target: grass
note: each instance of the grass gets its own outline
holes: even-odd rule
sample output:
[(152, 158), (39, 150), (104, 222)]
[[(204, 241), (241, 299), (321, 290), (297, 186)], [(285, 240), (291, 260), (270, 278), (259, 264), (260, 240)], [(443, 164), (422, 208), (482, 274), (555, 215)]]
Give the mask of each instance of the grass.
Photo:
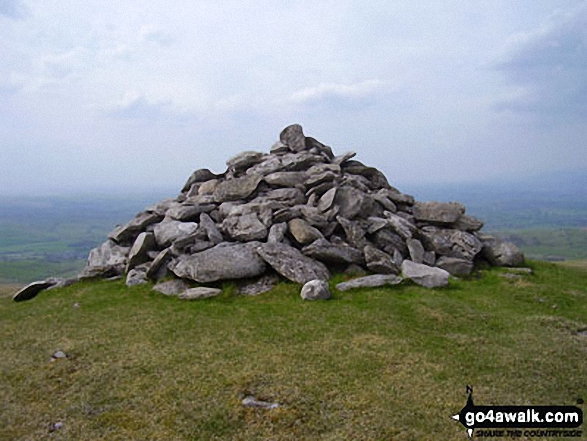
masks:
[[(150, 285), (128, 288), (120, 281), (87, 282), (43, 293), (30, 302), (15, 303), (6, 295), (0, 299), (0, 440), (410, 440), (467, 439), (463, 427), (449, 418), (466, 404), (465, 384), (474, 385), (476, 404), (574, 404), (578, 397), (587, 398), (587, 338), (575, 332), (587, 326), (587, 271), (546, 263), (532, 263), (536, 273), (513, 280), (500, 277), (497, 269), (484, 271), (477, 277), (453, 282), (448, 289), (428, 290), (411, 284), (343, 293), (333, 289), (333, 299), (326, 302), (303, 302), (299, 297), (299, 285), (283, 282), (271, 292), (257, 297), (237, 296), (234, 284), (226, 283), (221, 297), (191, 303), (153, 293)], [(240, 402), (248, 394), (284, 405), (274, 410), (246, 408)], [(60, 348), (70, 357), (50, 363), (51, 355)], [(64, 427), (50, 434), (49, 427), (60, 421)]]

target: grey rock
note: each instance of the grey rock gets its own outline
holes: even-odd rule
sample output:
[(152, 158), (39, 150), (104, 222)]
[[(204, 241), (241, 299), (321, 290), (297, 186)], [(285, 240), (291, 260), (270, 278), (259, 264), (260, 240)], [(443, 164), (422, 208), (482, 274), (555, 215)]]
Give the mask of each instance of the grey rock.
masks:
[(291, 151), (295, 152), (299, 152), (304, 151), (306, 147), (305, 138), (302, 127), (298, 124), (294, 124), (285, 128), (280, 134), (280, 140), (284, 145), (288, 146)]
[(179, 293), (179, 298), (185, 300), (196, 300), (209, 298), (217, 296), (223, 293), (221, 289), (206, 287), (196, 287), (194, 288), (190, 288), (180, 294)]
[(348, 152), (344, 154), (339, 156), (335, 157), (332, 162), (336, 164), (341, 165), (345, 163), (349, 160), (356, 156), (356, 152)]
[(449, 273), (441, 268), (436, 268), (421, 264), (415, 263), (409, 260), (404, 260), (401, 268), (403, 277), (412, 280), (417, 284), (429, 288), (433, 288), (447, 286), (449, 281)]
[(376, 273), (383, 274), (399, 274), (399, 270), (395, 265), (391, 256), (380, 250), (372, 246), (368, 245), (364, 247), (364, 253), (366, 265), (368, 269)]
[(238, 294), (253, 296), (261, 294), (269, 291), (273, 289), (278, 282), (278, 277), (274, 274), (267, 274), (262, 276), (256, 280), (250, 282), (244, 283), (238, 287)]
[(293, 206), (305, 203), (305, 198), (303, 193), (299, 189), (295, 188), (282, 188), (273, 190), (264, 194), (261, 200), (265, 202), (283, 202), (287, 205)]
[(368, 243), (365, 238), (365, 230), (356, 222), (351, 221), (341, 216), (337, 216), (336, 219), (343, 229), (345, 233), (346, 238), (346, 242), (353, 247), (359, 249), (363, 249)]
[(237, 170), (243, 170), (262, 161), (266, 155), (262, 153), (253, 151), (244, 151), (234, 156), (226, 161), (226, 165), (230, 168)]
[(473, 234), (458, 230), (450, 229), (445, 229), (434, 227), (425, 227), (421, 229), (421, 237), (426, 249), (434, 252), (438, 255), (464, 259), (472, 261), (481, 250), (483, 246), (480, 240)]
[(198, 188), (198, 196), (213, 196), (214, 193), (218, 185), (221, 181), (217, 179), (211, 179), (200, 184)]
[(182, 190), (183, 193), (189, 190), (193, 184), (210, 180), (215, 179), (217, 176), (207, 169), (200, 169), (195, 171), (194, 171), (190, 177), (187, 181)]
[(296, 248), (280, 243), (273, 243), (271, 244), (263, 244), (257, 248), (258, 254), (272, 267), (281, 275), (290, 280), (299, 283), (305, 283), (313, 279), (326, 280), (330, 279), (330, 273), (324, 264), (304, 255)]
[(265, 176), (282, 170), (287, 166), (284, 162), (283, 156), (276, 156), (272, 155), (260, 163), (253, 166), (246, 170), (246, 175), (258, 175)]
[(13, 300), (17, 302), (30, 300), (37, 296), (40, 292), (49, 288), (57, 283), (54, 281), (37, 281), (27, 285), (18, 291), (13, 295)]
[(298, 219), (293, 219), (288, 222), (289, 231), (297, 242), (304, 245), (314, 242), (315, 240), (322, 239), (323, 237), (322, 233), (317, 229), (313, 227), (304, 220), (297, 218)]
[(154, 234), (157, 244), (162, 248), (168, 247), (174, 242), (178, 240), (187, 238), (195, 233), (198, 227), (198, 224), (194, 222), (184, 222), (172, 220), (164, 220), (164, 221), (156, 225), (154, 229)]
[(523, 265), (525, 260), (524, 255), (516, 245), (491, 236), (485, 235), (487, 236), (481, 236), (483, 249), (483, 255), (493, 266), (505, 266), (514, 267)]
[(283, 242), (285, 235), (287, 231), (287, 223), (282, 222), (272, 225), (270, 228), (267, 240), (268, 243), (278, 243)]
[(415, 203), (413, 196), (401, 193), (395, 189), (380, 189), (377, 193), (382, 195), (386, 197), (395, 203), (404, 205), (411, 206)]
[(447, 203), (431, 201), (433, 202), (418, 202), (413, 205), (413, 214), (416, 220), (426, 222), (442, 224), (450, 224), (455, 222), (464, 214), (465, 210), (464, 206), (458, 203), (451, 202)]
[(468, 215), (463, 214), (459, 218), (452, 226), (452, 228), (464, 231), (471, 232), (475, 232), (479, 231), (483, 227), (484, 223), (480, 220)]
[(278, 155), (283, 154), (289, 152), (289, 147), (282, 143), (281, 141), (276, 141), (278, 142), (274, 143), (270, 150), (270, 153)]
[(461, 276), (468, 275), (472, 272), (473, 266), (473, 262), (465, 259), (454, 258), (454, 257), (441, 256), (436, 262), (436, 266), (443, 269), (447, 271), (452, 275), (457, 276)]
[(197, 204), (193, 205), (183, 205), (172, 208), (166, 212), (166, 217), (170, 219), (185, 222), (198, 220), (201, 213), (206, 213), (211, 211), (215, 209), (217, 205), (211, 204)]
[(315, 150), (330, 160), (334, 159), (334, 155), (330, 147), (323, 144), (315, 139), (311, 137), (306, 137), (305, 140), (306, 150)]
[(303, 300), (326, 300), (330, 298), (331, 294), (329, 288), (328, 283), (322, 280), (312, 280), (305, 283), (302, 288), (300, 295)]
[(323, 262), (342, 263), (353, 263), (360, 264), (364, 263), (363, 255), (360, 250), (349, 246), (345, 244), (334, 244), (325, 239), (319, 239), (302, 249), (302, 253), (312, 258)]
[(202, 213), (200, 216), (200, 227), (205, 233), (210, 242), (214, 244), (218, 244), (224, 241), (223, 237), (213, 221), (208, 214)]
[(282, 406), (278, 403), (273, 403), (265, 401), (259, 400), (256, 398), (252, 396), (247, 396), (242, 400), (242, 404), (247, 407), (251, 407), (265, 409), (273, 409), (281, 407)]
[(161, 214), (148, 212), (143, 212), (138, 214), (127, 224), (118, 227), (108, 234), (108, 238), (119, 244), (132, 244), (140, 232), (144, 231), (149, 225), (159, 222), (164, 218)]
[(308, 187), (316, 186), (328, 182), (334, 181), (337, 176), (338, 175), (331, 171), (325, 171), (317, 174), (313, 174), (308, 177), (304, 183)]
[(68, 358), (68, 355), (64, 352), (61, 350), (57, 350), (57, 351), (53, 353), (51, 357), (52, 361), (54, 361), (60, 359), (64, 359)]
[(128, 261), (126, 269), (127, 272), (139, 265), (144, 263), (150, 260), (148, 254), (148, 252), (153, 250), (156, 246), (155, 239), (153, 233), (144, 232), (140, 233), (130, 250), (128, 257)]
[(392, 256), (396, 250), (403, 255), (407, 255), (408, 251), (405, 243), (403, 239), (396, 233), (387, 228), (385, 228), (377, 231), (371, 236), (371, 240), (375, 243), (376, 247), (386, 252)]
[(399, 235), (406, 240), (412, 238), (417, 231), (417, 227), (402, 217), (389, 211), (385, 211), (384, 214), (387, 220), (390, 227)]
[(533, 274), (533, 270), (531, 268), (523, 267), (510, 267), (508, 268), (504, 268), (503, 272), (504, 271), (508, 273), (518, 274), (525, 275), (529, 275)]
[(436, 261), (436, 253), (433, 251), (426, 251), (424, 254), (423, 261), (422, 263), (429, 266), (434, 266), (434, 265)]
[(377, 274), (358, 278), (345, 282), (340, 283), (335, 286), (340, 291), (346, 291), (352, 289), (370, 287), (378, 287), (386, 285), (396, 285), (402, 282), (402, 278), (396, 275), (389, 275)]
[(216, 202), (235, 201), (248, 198), (257, 188), (264, 176), (253, 174), (251, 175), (246, 175), (242, 177), (226, 180), (219, 183), (214, 192), (214, 197)]
[(231, 216), (224, 220), (222, 224), (222, 229), (235, 240), (243, 242), (247, 242), (257, 240), (262, 240), (266, 238), (268, 232), (266, 227), (259, 219), (255, 213), (250, 213), (239, 216)]
[(295, 171), (306, 170), (313, 165), (317, 163), (323, 162), (323, 157), (316, 155), (309, 152), (303, 152), (299, 153), (290, 153), (285, 155), (281, 157), (284, 170), (289, 171)]
[(411, 238), (413, 239), (407, 239), (406, 243), (410, 256), (410, 260), (416, 263), (423, 263), (425, 250), (422, 244), (419, 240)]
[(350, 220), (361, 213), (365, 197), (363, 193), (351, 187), (342, 187), (338, 189), (334, 198), (334, 204), (339, 207), (339, 215)]
[(174, 279), (176, 280), (171, 280), (163, 282), (157, 283), (153, 288), (153, 290), (168, 296), (172, 296), (181, 294), (189, 288), (189, 285), (184, 280), (178, 279)]
[(126, 284), (129, 287), (147, 283), (148, 281), (146, 274), (148, 268), (141, 268), (140, 266), (132, 269), (127, 273)]
[(319, 211), (324, 212), (330, 209), (333, 205), (336, 194), (337, 189), (338, 188), (334, 187), (327, 191), (321, 196), (317, 207)]
[(108, 240), (98, 247), (91, 250), (85, 267), (82, 276), (119, 275), (124, 272), (127, 262), (127, 258), (129, 251), (129, 247), (121, 247), (111, 240)]
[(271, 185), (285, 187), (294, 187), (304, 183), (308, 176), (306, 172), (302, 171), (291, 171), (287, 172), (278, 172), (272, 173), (264, 177), (265, 182)]
[(167, 198), (147, 208), (146, 212), (157, 215), (158, 220), (153, 223), (159, 222), (164, 216), (168, 210), (174, 207), (181, 205), (175, 198)]
[(181, 256), (169, 264), (170, 269), (177, 277), (196, 281), (202, 283), (206, 283), (221, 280), (226, 280), (256, 277), (264, 273), (266, 268), (265, 261), (257, 255), (256, 248), (261, 244), (257, 242), (251, 242), (246, 244), (220, 244), (212, 248), (196, 254)]
[(398, 210), (396, 206), (390, 199), (385, 196), (381, 194), (375, 194), (371, 196), (376, 202), (380, 204), (382, 208), (390, 212), (394, 213)]

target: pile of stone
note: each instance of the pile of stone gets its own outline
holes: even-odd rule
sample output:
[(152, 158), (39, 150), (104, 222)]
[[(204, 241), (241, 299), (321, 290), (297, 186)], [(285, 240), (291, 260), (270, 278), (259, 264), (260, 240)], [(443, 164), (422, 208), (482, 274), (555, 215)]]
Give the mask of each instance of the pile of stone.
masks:
[(294, 124), (284, 129), (268, 153), (247, 151), (228, 159), (225, 173), (215, 174), (207, 169), (196, 170), (189, 178), (178, 196), (153, 205), (110, 233), (106, 242), (91, 251), (81, 278), (126, 276), (127, 286), (173, 277), (174, 289), (164, 288), (162, 292), (193, 298), (208, 297), (219, 292), (189, 286), (227, 280), (241, 279), (240, 290), (246, 294), (256, 294), (270, 289), (280, 277), (302, 284), (317, 280), (326, 281), (334, 271), (366, 276), (339, 285), (340, 289), (398, 283), (405, 277), (428, 288), (445, 285), (450, 274), (459, 276), (469, 274), (477, 261), (484, 260), (493, 265), (517, 266), (523, 263), (523, 254), (513, 245), (481, 233), (483, 222), (466, 214), (464, 206), (458, 203), (420, 202), (391, 186), (382, 172), (353, 159), (356, 153), (335, 156), (331, 148), (304, 134), (301, 125)]

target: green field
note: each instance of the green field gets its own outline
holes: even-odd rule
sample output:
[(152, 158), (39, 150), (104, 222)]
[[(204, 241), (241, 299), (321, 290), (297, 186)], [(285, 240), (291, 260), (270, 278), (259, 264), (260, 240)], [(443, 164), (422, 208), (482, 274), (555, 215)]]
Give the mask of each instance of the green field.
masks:
[(527, 257), (531, 259), (560, 261), (564, 260), (587, 259), (587, 228), (534, 228), (532, 229), (517, 229), (496, 231), (494, 234), (506, 240), (514, 243), (523, 250)]
[[(305, 302), (299, 298), (299, 285), (283, 282), (273, 292), (255, 297), (237, 296), (233, 283), (225, 283), (222, 297), (190, 303), (151, 292), (151, 284), (127, 289), (123, 282), (87, 282), (44, 293), (29, 302), (15, 303), (7, 296), (0, 298), (0, 440), (448, 440), (467, 440), (464, 428), (450, 418), (466, 404), (465, 385), (473, 385), (476, 404), (574, 405), (578, 398), (587, 398), (587, 337), (576, 332), (587, 328), (587, 271), (549, 263), (531, 262), (535, 274), (510, 279), (502, 277), (503, 269), (483, 270), (467, 280), (452, 281), (447, 289), (429, 290), (409, 284), (344, 293), (334, 290), (331, 301)], [(283, 405), (273, 410), (246, 408), (240, 402), (248, 394)], [(64, 350), (70, 358), (50, 362), (55, 350)], [(59, 422), (64, 426), (50, 434), (51, 425)]]

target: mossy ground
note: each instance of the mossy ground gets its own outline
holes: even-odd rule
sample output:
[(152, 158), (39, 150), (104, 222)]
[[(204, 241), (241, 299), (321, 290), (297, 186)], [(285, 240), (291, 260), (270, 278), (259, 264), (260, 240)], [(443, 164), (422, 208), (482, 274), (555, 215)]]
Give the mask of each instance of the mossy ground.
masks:
[[(299, 285), (284, 282), (271, 292), (253, 298), (236, 295), (234, 284), (225, 283), (222, 297), (189, 303), (152, 292), (151, 285), (128, 288), (121, 282), (87, 282), (43, 293), (30, 302), (14, 303), (6, 293), (0, 300), (0, 440), (466, 440), (464, 428), (449, 418), (466, 404), (465, 385), (473, 385), (476, 404), (575, 404), (577, 398), (587, 399), (587, 338), (575, 332), (587, 327), (587, 270), (531, 262), (536, 273), (513, 280), (500, 277), (501, 269), (486, 270), (467, 280), (453, 281), (447, 289), (429, 290), (409, 284), (392, 287), (344, 292), (335, 291), (331, 301), (305, 302), (299, 298)], [(240, 402), (248, 394), (283, 405), (273, 410), (246, 408)], [(60, 348), (70, 358), (50, 362), (51, 355)], [(62, 421), (63, 427), (51, 433), (50, 425)], [(337, 275), (331, 286), (342, 279)]]

